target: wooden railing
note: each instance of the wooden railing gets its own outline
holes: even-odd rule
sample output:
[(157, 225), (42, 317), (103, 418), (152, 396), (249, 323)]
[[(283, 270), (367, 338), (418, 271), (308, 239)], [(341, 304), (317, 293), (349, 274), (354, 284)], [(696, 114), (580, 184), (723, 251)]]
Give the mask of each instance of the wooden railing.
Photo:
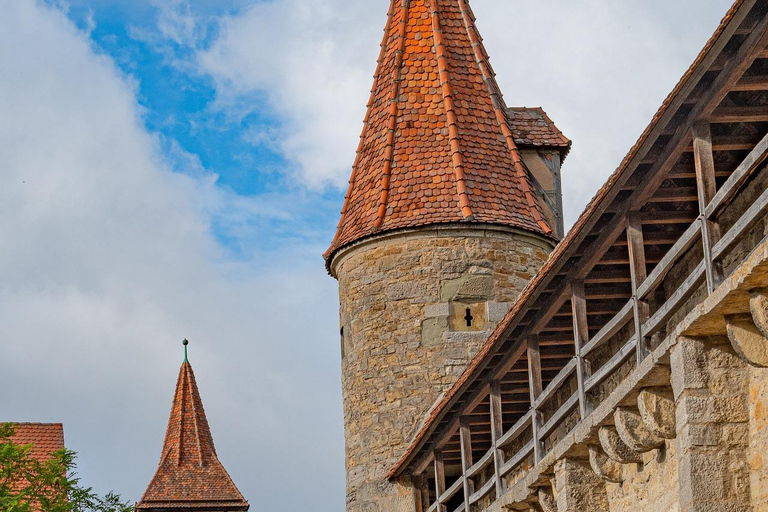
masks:
[[(639, 364), (650, 354), (650, 337), (666, 328), (669, 320), (705, 281), (707, 293), (712, 293), (724, 277), (722, 261), (727, 252), (768, 212), (768, 189), (762, 191), (725, 233), (721, 233), (718, 216), (743, 188), (768, 156), (768, 135), (764, 136), (720, 188), (716, 188), (709, 124), (700, 122), (694, 125), (692, 132), (695, 161), (699, 214), (647, 276), (642, 228), (637, 211), (625, 216), (633, 297), (591, 338), (587, 326), (587, 312), (583, 281), (571, 282), (571, 297), (575, 354), (544, 389), (538, 339), (535, 334), (522, 341), (517, 358), (527, 357), (531, 408), (510, 428), (502, 432), (500, 379), (492, 380), (487, 388), (491, 429), (491, 447), (475, 462), (473, 458), (471, 431), (467, 415), (460, 417), (458, 427), (461, 449), (462, 474), (447, 488), (442, 452), (436, 449), (429, 459), (433, 462), (432, 475), (415, 475), (422, 484), (420, 509), (426, 512), (447, 512), (447, 504), (463, 493), (463, 501), (452, 512), (468, 510), (495, 490), (496, 498), (504, 492), (507, 476), (530, 457), (537, 463), (546, 455), (544, 440), (563, 424), (563, 420), (578, 409), (580, 421), (592, 412), (588, 393), (610, 376), (634, 354)], [(703, 259), (683, 276), (683, 280), (652, 315), (647, 301), (664, 283), (670, 272), (697, 243), (701, 244)], [(587, 358), (633, 323), (634, 331), (599, 369), (591, 373)], [(564, 384), (576, 374), (577, 390), (566, 398), (559, 396)], [(475, 482), (482, 473), (493, 466), (493, 475), (476, 489)], [(516, 440), (522, 447), (506, 460), (504, 449)], [(559, 401), (550, 417), (544, 422), (542, 412), (558, 396)], [(434, 481), (435, 499), (430, 501), (429, 480)], [(530, 430), (531, 438), (521, 438), (523, 433)]]

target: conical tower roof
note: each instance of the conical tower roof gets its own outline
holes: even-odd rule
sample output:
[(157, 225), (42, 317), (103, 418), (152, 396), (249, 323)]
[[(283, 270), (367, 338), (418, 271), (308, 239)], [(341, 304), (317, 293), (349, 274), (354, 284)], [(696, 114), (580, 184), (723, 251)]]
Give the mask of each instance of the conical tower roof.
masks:
[(137, 506), (137, 511), (165, 510), (194, 510), (247, 511), (249, 505), (219, 461), (191, 365), (185, 359), (179, 374), (159, 466)]
[(510, 127), (507, 111), (467, 0), (391, 0), (380, 56), (359, 146), (336, 235), (325, 256), (328, 262), (338, 248), (367, 236), (385, 231), (433, 224), (466, 221), (500, 224), (551, 236), (552, 230), (545, 220), (533, 191), (533, 183), (522, 161)]

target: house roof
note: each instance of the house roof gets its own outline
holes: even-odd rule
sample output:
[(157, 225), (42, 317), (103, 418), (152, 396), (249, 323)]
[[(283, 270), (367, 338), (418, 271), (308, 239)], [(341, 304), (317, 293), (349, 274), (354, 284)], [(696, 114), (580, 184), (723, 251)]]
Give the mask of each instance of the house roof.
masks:
[[(328, 263), (338, 249), (364, 237), (386, 231), (440, 223), (471, 221), (507, 225), (550, 236), (553, 231), (544, 219), (509, 123), (505, 105), (467, 0), (392, 0), (390, 6), (375, 77), (358, 149), (335, 238), (324, 256)], [(537, 144), (546, 139), (559, 147), (567, 141), (545, 117), (521, 111), (512, 113), (512, 117), (526, 120), (516, 131)], [(536, 131), (529, 133), (528, 126), (536, 126)]]
[[(628, 183), (646, 156), (654, 152), (658, 144), (666, 144), (670, 137), (660, 137), (658, 133), (673, 131), (670, 127), (687, 118), (676, 113), (676, 109), (692, 109), (682, 100), (701, 94), (695, 87), (699, 81), (713, 83), (712, 73), (719, 73), (726, 66), (718, 64), (718, 52), (732, 59), (723, 49), (747, 14), (765, 7), (763, 3), (746, 0), (736, 0), (698, 56), (665, 100), (649, 124), (615, 171), (598, 191), (564, 239), (557, 246), (543, 266), (528, 284), (510, 310), (472, 360), (464, 372), (449, 390), (436, 401), (406, 451), (388, 473), (388, 479), (396, 476), (406, 469), (434, 433), (441, 420), (449, 416), (484, 370), (492, 365), (491, 360), (508, 341), (512, 331), (529, 311), (535, 300), (554, 303), (553, 294), (542, 293), (550, 282), (556, 279), (563, 268), (571, 268), (580, 264), (578, 251), (583, 249), (581, 245), (595, 240), (594, 233), (595, 226), (605, 226), (606, 210), (617, 200), (620, 187)], [(738, 34), (739, 41), (743, 41), (747, 34)]]
[(64, 442), (63, 425), (60, 423), (32, 423), (22, 422), (20, 423), (12, 423), (14, 430), (14, 435), (10, 438), (14, 444), (21, 445), (32, 445), (30, 451), (30, 456), (34, 459), (41, 461), (48, 459), (55, 452), (64, 448)]
[(248, 504), (217, 457), (215, 447), (191, 365), (185, 360), (180, 369), (160, 461), (158, 468), (137, 506), (137, 510), (169, 510), (180, 509), (231, 511), (248, 509)]

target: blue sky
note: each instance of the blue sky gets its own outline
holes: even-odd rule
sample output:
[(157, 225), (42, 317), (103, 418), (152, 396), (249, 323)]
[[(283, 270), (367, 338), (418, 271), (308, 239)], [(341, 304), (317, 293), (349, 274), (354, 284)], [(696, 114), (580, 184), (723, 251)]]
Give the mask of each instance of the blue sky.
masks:
[[(342, 511), (345, 500), (336, 282), (327, 275), (320, 255), (332, 238), (367, 102), (387, 6), (386, 0), (3, 0), (0, 9), (0, 420), (64, 422), (67, 444), (80, 454), (80, 473), (85, 483), (137, 500), (156, 468), (185, 337), (220, 457), (255, 510)], [(550, 0), (472, 0), (472, 5), (508, 105), (542, 106), (574, 145), (563, 169), (566, 226), (570, 226), (604, 180), (613, 171), (726, 12), (730, 0)], [(298, 477), (305, 492), (292, 487)]]

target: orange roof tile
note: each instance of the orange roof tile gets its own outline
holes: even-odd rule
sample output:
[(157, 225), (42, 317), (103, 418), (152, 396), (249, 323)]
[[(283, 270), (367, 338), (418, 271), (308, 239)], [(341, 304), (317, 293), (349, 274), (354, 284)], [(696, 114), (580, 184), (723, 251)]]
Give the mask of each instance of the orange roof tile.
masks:
[(336, 250), (363, 237), (389, 230), (439, 223), (470, 221), (508, 225), (547, 235), (553, 233), (542, 215), (507, 119), (506, 109), (467, 0), (392, 0), (364, 125), (336, 235), (325, 256), (328, 263)]
[(21, 445), (32, 445), (30, 451), (30, 456), (34, 459), (41, 461), (49, 459), (53, 453), (64, 448), (64, 442), (63, 425), (60, 423), (12, 423), (14, 430), (14, 435), (10, 438), (14, 444)]
[(189, 509), (228, 511), (246, 511), (250, 507), (217, 457), (212, 437), (191, 365), (185, 361), (181, 366), (160, 461), (158, 468), (137, 506), (137, 511)]

